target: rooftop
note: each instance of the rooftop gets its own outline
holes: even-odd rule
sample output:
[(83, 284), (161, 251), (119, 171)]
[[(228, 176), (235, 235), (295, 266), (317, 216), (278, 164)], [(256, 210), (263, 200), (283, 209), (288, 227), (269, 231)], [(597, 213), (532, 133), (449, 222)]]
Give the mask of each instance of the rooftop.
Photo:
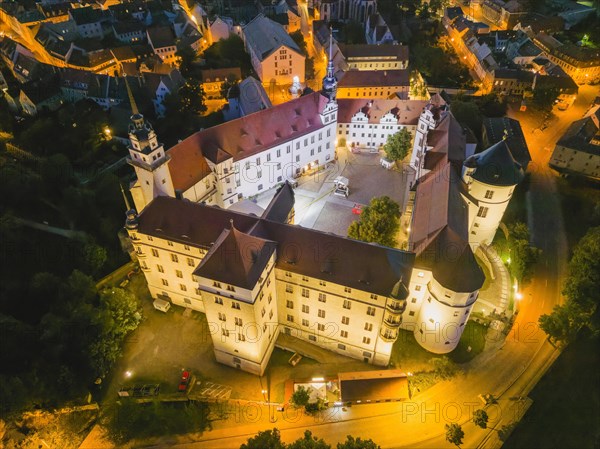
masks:
[[(274, 241), (277, 252), (277, 268), (379, 295), (388, 296), (401, 278), (407, 282), (410, 277), (415, 254), (358, 241), (314, 230), (262, 219), (257, 217), (188, 201), (158, 196), (138, 216), (138, 228), (141, 233), (198, 247), (211, 247), (209, 252), (195, 274), (226, 277), (233, 286), (245, 282), (246, 287), (251, 286), (256, 270), (272, 248)], [(245, 259), (242, 272), (233, 274), (216, 273), (216, 269), (221, 269), (231, 261), (220, 256), (224, 247), (236, 249), (247, 243), (247, 247), (266, 249), (264, 254), (256, 254)], [(303, 251), (299, 248), (312, 248), (316, 251)]]
[(347, 60), (367, 58), (371, 59), (379, 57), (392, 57), (398, 60), (404, 61), (409, 59), (409, 47), (405, 45), (393, 44), (381, 44), (377, 45), (361, 44), (340, 44), (338, 46), (339, 50)]
[(242, 28), (245, 37), (246, 45), (252, 48), (253, 51), (260, 60), (263, 60), (283, 45), (301, 54), (300, 48), (280, 24), (260, 14)]
[(342, 73), (338, 82), (338, 88), (351, 88), (367, 86), (380, 87), (409, 86), (409, 82), (410, 74), (408, 69), (399, 69), (397, 70), (377, 70), (361, 71), (355, 70), (344, 72)]

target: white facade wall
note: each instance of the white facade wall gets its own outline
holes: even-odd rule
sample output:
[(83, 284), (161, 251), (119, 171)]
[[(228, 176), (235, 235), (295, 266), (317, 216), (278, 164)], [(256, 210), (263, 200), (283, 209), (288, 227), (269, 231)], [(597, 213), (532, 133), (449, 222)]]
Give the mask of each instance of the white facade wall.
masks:
[(278, 309), (279, 313), (278, 320), (282, 328), (281, 332), (297, 337), (332, 351), (370, 363), (387, 366), (393, 342), (386, 342), (381, 338), (380, 333), (387, 297), (376, 295), (283, 270), (276, 269)]
[(262, 275), (253, 290), (244, 289), (237, 286), (223, 284), (206, 278), (196, 277), (205, 305), (205, 311), (214, 346), (216, 359), (221, 363), (260, 375), (264, 373), (278, 335), (277, 316), (277, 308), (274, 267), (275, 266), (275, 252), (270, 259)]
[(378, 123), (369, 123), (369, 118), (363, 112), (359, 112), (352, 117), (351, 123), (338, 123), (337, 130), (337, 140), (345, 139), (348, 146), (353, 146), (361, 148), (380, 148), (386, 143), (389, 136), (395, 134), (403, 128), (407, 128), (414, 137), (417, 127), (416, 125), (399, 124), (397, 119), (393, 114), (389, 113), (383, 116)]
[(309, 169), (324, 165), (334, 160), (335, 156), (335, 134), (337, 115), (337, 105), (333, 103), (326, 106), (321, 117), (323, 127), (306, 134), (284, 142), (251, 156), (235, 161), (229, 159), (217, 165), (208, 162), (215, 171), (217, 195), (216, 201), (224, 207), (228, 207), (240, 200), (254, 196), (302, 173)]
[(585, 176), (589, 176), (595, 178), (600, 178), (600, 146), (598, 147), (598, 151), (596, 154), (592, 154), (572, 148), (557, 144), (550, 159), (550, 165), (558, 169), (563, 169), (577, 173)]
[(493, 240), (500, 222), (514, 191), (515, 186), (494, 186), (482, 183), (472, 179), (469, 175), (469, 170), (466, 168), (463, 178), (467, 186), (468, 196), (462, 195), (469, 211), (469, 242), (474, 252), (479, 245), (484, 244), (490, 244)]
[[(277, 84), (291, 84), (296, 75), (302, 84), (305, 80), (305, 57), (294, 50), (282, 45), (281, 47), (261, 61), (253, 55), (251, 55), (251, 60), (256, 71), (263, 83), (268, 83), (275, 79)], [(260, 70), (256, 67), (260, 65)]]
[(128, 231), (142, 270), (146, 278), (149, 290), (153, 298), (160, 296), (168, 297), (174, 304), (204, 312), (204, 306), (197, 282), (193, 278), (192, 274), (206, 253), (206, 248), (179, 243), (147, 235), (139, 234), (135, 231)]
[(456, 348), (472, 309), (473, 304), (477, 299), (478, 291), (463, 293), (454, 292), (445, 288), (434, 279), (430, 271), (416, 267), (413, 271), (409, 290), (410, 294), (407, 303), (407, 307), (403, 315), (402, 328), (413, 332), (418, 343), (427, 350), (431, 352), (441, 354), (450, 352)]

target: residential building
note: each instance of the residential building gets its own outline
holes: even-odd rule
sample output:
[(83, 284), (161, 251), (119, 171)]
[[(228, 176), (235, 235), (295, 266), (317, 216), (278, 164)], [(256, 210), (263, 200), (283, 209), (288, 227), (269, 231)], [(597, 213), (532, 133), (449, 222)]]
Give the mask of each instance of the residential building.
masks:
[(137, 21), (118, 21), (112, 24), (113, 33), (118, 40), (124, 43), (135, 43), (144, 41), (146, 38), (146, 29), (145, 25), (141, 22)]
[(518, 23), (520, 18), (526, 15), (525, 7), (524, 9), (517, 0), (511, 0), (507, 1), (499, 0), (484, 0), (481, 7), (483, 16), (495, 25), (504, 30), (513, 29)]
[[(222, 87), (224, 82), (228, 80), (231, 82), (241, 80), (241, 71), (239, 67), (229, 67), (231, 68), (209, 69), (201, 70), (200, 75), (201, 73), (202, 86), (207, 99), (220, 99), (224, 97), (221, 92)], [(228, 96), (225, 92), (225, 97)]]
[(520, 124), (517, 120), (506, 117), (496, 117), (490, 118), (486, 117), (483, 121), (482, 130), (482, 145), (486, 148), (490, 147), (504, 139), (509, 147), (513, 158), (520, 164), (524, 171), (526, 171), (529, 163), (532, 159)]
[(69, 18), (75, 22), (78, 31), (81, 36), (85, 38), (98, 38), (100, 39), (104, 37), (108, 28), (109, 16), (103, 11), (99, 9), (95, 9), (91, 6), (84, 6), (86, 7), (73, 8), (69, 10)]
[(382, 16), (376, 13), (368, 16), (365, 25), (365, 37), (367, 44), (374, 45), (397, 43), (391, 30)]
[(531, 92), (533, 84), (534, 73), (530, 71), (521, 69), (516, 69), (498, 68), (493, 71), (493, 83), (492, 90), (500, 95), (517, 96), (521, 97), (525, 94)]
[(353, 45), (338, 43), (334, 52), (334, 64), (336, 68), (336, 72), (340, 71), (357, 70), (396, 70), (408, 68), (409, 54), (409, 50), (408, 46), (396, 44), (382, 44), (378, 45), (358, 44)]
[(534, 38), (534, 42), (543, 50), (551, 61), (559, 66), (578, 84), (587, 84), (600, 82), (600, 50), (579, 46), (572, 44), (564, 44), (552, 36), (542, 32), (537, 34)]
[(161, 26), (159, 27), (151, 27), (146, 30), (147, 34), (148, 42), (151, 46), (155, 54), (166, 64), (175, 65), (176, 61), (176, 54), (177, 48), (175, 40), (175, 35), (170, 27)]
[(29, 81), (21, 86), (19, 97), (19, 103), (24, 114), (31, 116), (35, 116), (40, 112), (45, 111), (49, 112), (57, 109), (64, 103), (61, 93), (57, 76), (52, 76), (42, 79)]
[(278, 84), (291, 84), (296, 76), (302, 84), (305, 78), (305, 57), (298, 46), (280, 24), (260, 14), (243, 27), (243, 36), (246, 50), (249, 54), (253, 68), (263, 83), (274, 81)]
[(534, 92), (538, 89), (557, 89), (559, 94), (558, 93), (557, 103), (566, 108), (570, 107), (576, 99), (579, 89), (579, 87), (571, 77), (565, 74), (563, 70), (558, 66), (554, 66), (549, 72), (539, 72), (534, 75), (532, 89)]
[(180, 87), (185, 83), (185, 80), (178, 69), (171, 68), (171, 70), (167, 73), (142, 72), (142, 76), (144, 81), (144, 87), (152, 101), (154, 108), (155, 115), (158, 117), (163, 117), (166, 112), (164, 101), (168, 95), (177, 92)]
[(549, 166), (561, 173), (570, 174), (586, 177), (600, 181), (600, 109), (597, 105), (585, 118), (573, 122), (556, 144), (549, 162)]
[(410, 80), (410, 75), (408, 69), (400, 69), (396, 70), (352, 70), (338, 74), (338, 98), (362, 98), (385, 99), (396, 97), (407, 99), (409, 90)]
[(232, 87), (228, 94), (228, 102), (223, 109), (223, 114), (226, 121), (235, 119), (272, 107), (272, 104), (262, 84), (253, 77), (246, 77), (243, 81)]

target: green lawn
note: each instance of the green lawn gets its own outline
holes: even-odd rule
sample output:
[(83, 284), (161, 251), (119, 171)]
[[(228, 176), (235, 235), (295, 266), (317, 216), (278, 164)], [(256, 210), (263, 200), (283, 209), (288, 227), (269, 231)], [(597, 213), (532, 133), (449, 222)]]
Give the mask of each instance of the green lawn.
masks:
[(581, 338), (567, 348), (535, 388), (529, 396), (535, 401), (502, 448), (509, 449), (534, 448), (548, 448), (575, 449), (598, 448), (600, 441), (600, 392), (598, 378), (600, 370), (600, 354), (599, 341)]
[(391, 356), (390, 363), (397, 368), (408, 372), (425, 371), (433, 368), (430, 361), (436, 355), (427, 351), (418, 344), (412, 332), (405, 330), (400, 330), (399, 335), (393, 347)]
[[(488, 327), (470, 320), (465, 326), (465, 329), (457, 347), (452, 352), (448, 354), (449, 358), (456, 363), (464, 363), (471, 360), (483, 351), (485, 344)], [(471, 348), (469, 352), (469, 347)]]

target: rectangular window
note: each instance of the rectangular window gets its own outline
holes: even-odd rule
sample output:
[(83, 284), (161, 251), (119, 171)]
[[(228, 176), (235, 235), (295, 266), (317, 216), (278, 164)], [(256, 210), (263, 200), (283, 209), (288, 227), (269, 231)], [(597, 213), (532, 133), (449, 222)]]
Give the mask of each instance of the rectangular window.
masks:
[(293, 293), (293, 286), (289, 284), (287, 284), (286, 287), (286, 292), (289, 293)]
[(286, 307), (290, 309), (293, 309), (293, 301), (288, 300), (287, 302), (286, 300)]
[(245, 341), (245, 337), (242, 333), (238, 333), (238, 341), (243, 342)]
[(377, 295), (371, 294), (370, 297), (371, 299), (376, 300), (377, 300)]
[(421, 289), (421, 285), (416, 285), (415, 287), (415, 291), (420, 291)]
[(222, 298), (216, 297), (215, 298), (215, 303), (221, 305), (223, 305), (223, 301)]
[(345, 287), (344, 290), (344, 292), (349, 293), (351, 293), (351, 288), (347, 287)]
[(162, 265), (157, 265), (157, 269), (159, 273), (164, 273), (164, 269)]
[(309, 313), (309, 306), (304, 304), (302, 306), (302, 312), (305, 313)]
[(193, 267), (195, 266), (195, 263), (193, 258), (187, 258), (188, 266)]
[(176, 276), (179, 278), (183, 278), (183, 274), (181, 270), (176, 270)]
[(223, 328), (222, 329), (222, 335), (226, 337), (230, 336), (229, 335), (229, 331), (227, 329)]
[(318, 298), (319, 302), (326, 302), (326, 294), (322, 293), (319, 293), (319, 297)]
[(417, 298), (412, 297), (414, 298), (411, 299), (411, 303), (413, 303), (413, 304), (417, 302)]
[(221, 286), (220, 282), (215, 282), (217, 281), (213, 282), (213, 287), (218, 288), (219, 288), (220, 290)]
[(308, 327), (309, 325), (309, 321), (306, 319), (302, 319), (302, 325)]
[(368, 307), (367, 310), (367, 315), (374, 316), (375, 314), (375, 308), (373, 307)]
[(236, 317), (235, 318), (235, 325), (238, 326), (243, 326), (243, 322), (242, 318)]
[(309, 290), (304, 288), (302, 290), (302, 297), (309, 298)]
[(171, 247), (175, 245), (172, 244), (174, 243), (170, 241), (167, 242), (169, 247), (170, 245)]
[(410, 311), (409, 314), (409, 316), (414, 316), (415, 315), (415, 311)]
[(155, 257), (159, 257), (159, 254), (157, 250), (153, 248), (152, 250), (151, 248), (152, 255)]
[(318, 324), (317, 327), (318, 327), (318, 331), (322, 331), (321, 332), (325, 331), (325, 325), (323, 324)]
[(349, 309), (347, 310), (351, 309), (351, 301), (349, 300), (344, 300), (343, 303), (343, 308), (345, 309)]
[(370, 344), (370, 340), (372, 340), (368, 337), (363, 337), (363, 343), (366, 344)]
[(368, 331), (372, 331), (373, 327), (372, 323), (366, 322), (364, 328), (364, 330)]
[(288, 314), (287, 317), (287, 321), (290, 322), (294, 322), (294, 318), (293, 316)]
[(175, 254), (171, 254), (171, 258), (173, 262), (177, 263), (178, 261), (178, 256)]
[(229, 285), (226, 286), (228, 287), (226, 287), (228, 291), (235, 292), (235, 288), (233, 286)]
[(180, 284), (180, 290), (183, 291), (187, 291), (187, 288), (185, 284)]
[(479, 210), (478, 211), (477, 216), (480, 217), (484, 218), (487, 216), (488, 208), (489, 207), (480, 206)]
[(343, 316), (341, 322), (343, 323), (341, 324), (348, 325), (349, 323), (349, 317)]
[[(338, 349), (343, 350), (347, 349), (346, 348), (346, 346), (344, 344), (338, 343)], [(347, 335), (346, 336), (347, 338)]]
[(316, 340), (317, 340), (315, 335), (308, 335), (308, 339), (311, 341), (316, 342)]
[(240, 310), (240, 304), (236, 302), (232, 302), (232, 307), (233, 309)]
[(321, 309), (319, 309), (318, 312), (318, 317), (321, 318), (325, 318), (325, 310)]
[(163, 286), (167, 286), (169, 285), (167, 280), (163, 278), (162, 280), (161, 278), (162, 284)]
[(485, 198), (488, 199), (492, 199), (494, 192), (493, 190), (487, 190), (485, 194)]
[(226, 315), (223, 313), (219, 312), (218, 315), (218, 319), (221, 321), (225, 322), (226, 320)]
[(287, 277), (291, 277), (292, 276), (290, 272), (286, 272), (285, 275)]

